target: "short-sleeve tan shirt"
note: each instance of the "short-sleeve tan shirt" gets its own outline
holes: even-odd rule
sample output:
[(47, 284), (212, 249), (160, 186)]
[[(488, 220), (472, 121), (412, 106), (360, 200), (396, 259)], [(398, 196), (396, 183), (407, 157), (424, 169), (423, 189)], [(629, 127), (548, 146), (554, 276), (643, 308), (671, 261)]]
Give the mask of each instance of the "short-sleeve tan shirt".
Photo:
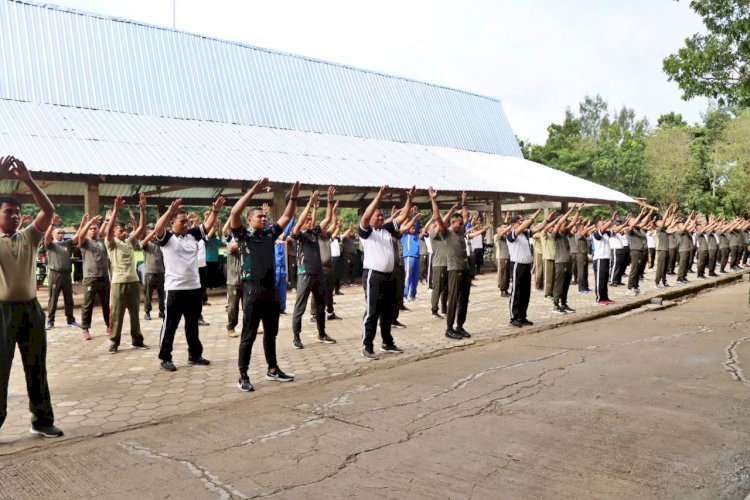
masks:
[(43, 233), (36, 228), (35, 223), (31, 223), (30, 225), (12, 235), (0, 234), (0, 301), (9, 302), (23, 302), (33, 300), (36, 296), (36, 266), (38, 247), (43, 237)]

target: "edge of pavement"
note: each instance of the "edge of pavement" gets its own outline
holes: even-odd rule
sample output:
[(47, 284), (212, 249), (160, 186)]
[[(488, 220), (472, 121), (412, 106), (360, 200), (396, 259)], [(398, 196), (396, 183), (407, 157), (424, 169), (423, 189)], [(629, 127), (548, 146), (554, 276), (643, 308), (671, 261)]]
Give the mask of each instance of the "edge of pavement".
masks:
[[(393, 368), (396, 364), (406, 362), (410, 363), (438, 357), (454, 352), (466, 350), (474, 346), (480, 346), (577, 324), (617, 315), (649, 305), (653, 299), (673, 300), (697, 295), (702, 292), (733, 285), (741, 281), (749, 281), (750, 270), (719, 277), (711, 281), (692, 283), (686, 286), (664, 291), (655, 295), (645, 297), (626, 303), (618, 303), (612, 306), (604, 306), (591, 312), (579, 315), (554, 323), (522, 328), (512, 332), (503, 334), (498, 333), (482, 338), (473, 337), (470, 341), (452, 345), (442, 349), (405, 358), (398, 356), (390, 357), (386, 360), (382, 358), (375, 363), (368, 363), (349, 372), (334, 374), (315, 379), (303, 380), (293, 386), (302, 390), (310, 384), (361, 376), (373, 371)], [(222, 409), (229, 405), (236, 405), (236, 401), (217, 404), (207, 408), (198, 409), (188, 414), (169, 415), (155, 418), (145, 423), (124, 426), (114, 430), (51, 441), (46, 440), (27, 444), (11, 450), (0, 450), (0, 460), (23, 453), (80, 442), (91, 439), (164, 424), (187, 417), (197, 416)], [(274, 396), (278, 391), (269, 391), (254, 395), (253, 400)]]

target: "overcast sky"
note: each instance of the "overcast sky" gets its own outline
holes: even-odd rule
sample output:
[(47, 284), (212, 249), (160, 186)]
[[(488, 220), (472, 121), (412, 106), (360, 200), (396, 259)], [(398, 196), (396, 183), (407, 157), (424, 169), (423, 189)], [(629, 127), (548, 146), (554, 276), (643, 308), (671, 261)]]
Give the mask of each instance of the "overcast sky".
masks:
[[(416, 0), (382, 0), (366, 2), (354, 0), (175, 0), (177, 29), (355, 66), (461, 89), (501, 99), (515, 134), (536, 143), (544, 143), (548, 124), (562, 120), (566, 106), (575, 110), (585, 95), (602, 94), (612, 109), (627, 105), (654, 124), (659, 115), (671, 111), (680, 112), (689, 123), (697, 122), (708, 104), (704, 98), (683, 102), (678, 87), (662, 73), (662, 59), (682, 45), (685, 38), (703, 29), (700, 19), (690, 10), (687, 1), (659, 0)], [(59, 5), (166, 26), (172, 26), (172, 0), (52, 0)]]

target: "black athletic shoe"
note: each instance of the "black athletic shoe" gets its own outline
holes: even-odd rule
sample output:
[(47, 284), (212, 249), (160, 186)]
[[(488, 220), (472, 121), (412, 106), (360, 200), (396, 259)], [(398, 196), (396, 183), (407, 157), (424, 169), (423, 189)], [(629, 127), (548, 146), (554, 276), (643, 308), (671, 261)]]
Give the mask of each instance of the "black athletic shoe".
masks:
[(297, 349), (303, 349), (304, 347), (299, 335), (295, 335), (294, 338), (293, 342), (293, 346)]
[(559, 306), (555, 306), (552, 311), (553, 313), (558, 314), (566, 314), (566, 312), (563, 308)]
[(471, 338), (471, 334), (462, 327), (459, 327), (455, 329), (455, 332), (465, 338)]
[(534, 323), (525, 318), (521, 320), (520, 321), (522, 325), (534, 326), (533, 325)]
[(323, 334), (325, 335), (319, 336), (319, 340), (324, 343), (329, 344), (335, 344), (336, 342), (336, 340), (335, 340), (327, 335), (328, 334)]
[(567, 312), (575, 313), (576, 311), (568, 305), (566, 304), (565, 304), (561, 306), (562, 309)]
[(150, 313), (151, 312), (146, 312), (144, 315), (144, 320), (152, 320)]
[(210, 361), (202, 357), (196, 358), (189, 357), (188, 360), (188, 364), (191, 365), (200, 365), (205, 366), (210, 365)]
[(445, 337), (456, 340), (461, 340), (465, 337), (452, 329), (447, 329), (445, 332)]
[(511, 326), (519, 328), (524, 326), (522, 322), (517, 320), (511, 320), (509, 323)]
[(312, 322), (316, 322), (316, 316), (312, 315), (314, 316), (311, 316), (309, 321)]
[(239, 379), (237, 384), (239, 389), (244, 392), (250, 392), (254, 391), (254, 387), (253, 386), (250, 382), (249, 377), (246, 375), (241, 375), (240, 379)]
[(171, 360), (170, 361), (166, 361), (162, 360), (160, 364), (161, 369), (167, 371), (173, 372), (177, 370), (177, 369)]
[(294, 376), (292, 375), (286, 374), (277, 367), (275, 372), (268, 371), (265, 377), (268, 381), (290, 382), (294, 380)]
[(55, 438), (63, 436), (63, 431), (53, 425), (39, 426), (32, 425), (28, 432), (35, 435), (40, 435), (46, 438)]
[(331, 313), (327, 315), (327, 320), (341, 320), (342, 318), (338, 316), (334, 313)]
[(206, 321), (201, 317), (198, 321), (198, 325), (203, 326), (209, 326), (210, 324), (210, 323)]
[(393, 328), (406, 328), (406, 325), (405, 325), (397, 320), (393, 320), (392, 325)]
[(405, 306), (400, 306), (398, 307), (399, 311), (406, 312), (404, 311), (409, 311), (409, 309)]
[(434, 319), (439, 319), (441, 320), (445, 318), (437, 312), (432, 312), (431, 317)]
[(158, 318), (159, 317), (161, 319), (165, 318), (165, 313), (163, 312), (159, 312)]
[(130, 345), (135, 349), (147, 350), (151, 348), (150, 347), (142, 342), (138, 343), (134, 343)]
[(380, 349), (381, 351), (386, 352), (399, 353), (403, 353), (403, 350), (396, 345), (395, 344), (389, 345), (382, 344)]
[(501, 297), (503, 298), (507, 298), (511, 297), (510, 293), (506, 292), (501, 292)]
[(111, 343), (109, 347), (108, 352), (111, 354), (116, 354), (118, 351), (118, 347), (116, 344), (112, 343)]
[(375, 354), (373, 350), (370, 350), (366, 348), (365, 347), (362, 351), (362, 355), (366, 358), (372, 360), (376, 360), (380, 358)]

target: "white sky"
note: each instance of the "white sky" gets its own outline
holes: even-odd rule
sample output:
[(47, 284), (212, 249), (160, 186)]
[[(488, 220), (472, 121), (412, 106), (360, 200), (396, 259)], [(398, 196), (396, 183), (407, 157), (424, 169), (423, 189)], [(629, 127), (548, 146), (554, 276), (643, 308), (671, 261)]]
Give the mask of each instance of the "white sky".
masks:
[[(270, 48), (461, 89), (501, 99), (512, 128), (519, 137), (543, 144), (548, 124), (562, 121), (566, 106), (576, 111), (585, 94), (601, 94), (613, 110), (626, 104), (654, 124), (660, 114), (677, 111), (690, 123), (698, 121), (708, 102), (704, 99), (682, 102), (677, 84), (668, 81), (661, 68), (663, 58), (678, 49), (689, 35), (702, 30), (701, 19), (690, 10), (687, 2), (668, 0), (431, 0), (382, 0), (366, 2), (349, 0), (175, 0), (177, 29)], [(52, 0), (59, 5), (166, 26), (172, 26), (172, 0)]]

